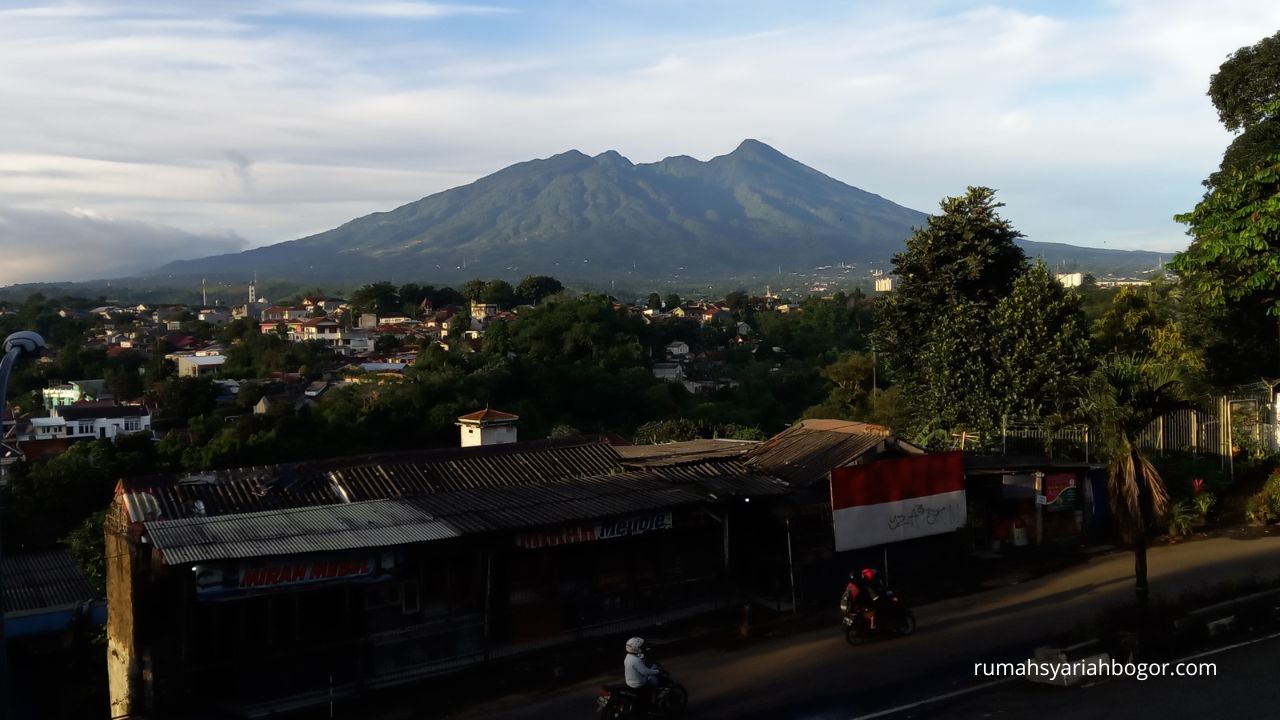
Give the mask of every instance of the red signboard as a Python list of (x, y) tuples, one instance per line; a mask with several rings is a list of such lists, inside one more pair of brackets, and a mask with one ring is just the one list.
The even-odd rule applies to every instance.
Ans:
[(271, 587), (357, 577), (373, 574), (374, 567), (371, 559), (357, 559), (355, 560), (321, 560), (305, 562), (298, 562), (243, 568), (239, 578), (240, 589)]

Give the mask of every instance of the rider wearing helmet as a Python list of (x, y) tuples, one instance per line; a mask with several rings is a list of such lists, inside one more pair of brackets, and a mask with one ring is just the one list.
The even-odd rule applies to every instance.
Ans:
[(846, 612), (861, 612), (867, 620), (871, 629), (875, 630), (875, 605), (884, 592), (884, 586), (879, 580), (877, 571), (871, 568), (865, 568), (859, 572), (849, 572), (849, 581), (840, 607)]
[(640, 705), (642, 709), (648, 705), (654, 688), (658, 685), (660, 672), (658, 668), (650, 665), (643, 660), (645, 643), (644, 638), (634, 637), (627, 641), (625, 647), (627, 655), (624, 660), (624, 674), (626, 684), (637, 691)]

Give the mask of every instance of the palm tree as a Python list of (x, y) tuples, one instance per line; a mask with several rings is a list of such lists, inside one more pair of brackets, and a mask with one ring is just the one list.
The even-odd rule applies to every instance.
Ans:
[(1135, 558), (1135, 589), (1140, 609), (1147, 606), (1149, 595), (1147, 572), (1147, 535), (1167, 509), (1168, 495), (1159, 473), (1144, 455), (1138, 444), (1140, 435), (1158, 418), (1172, 411), (1189, 406), (1183, 384), (1175, 368), (1145, 356), (1117, 354), (1106, 356), (1085, 380), (1079, 400), (1078, 415), (1097, 432), (1109, 462), (1109, 500), (1122, 538), (1133, 543)]

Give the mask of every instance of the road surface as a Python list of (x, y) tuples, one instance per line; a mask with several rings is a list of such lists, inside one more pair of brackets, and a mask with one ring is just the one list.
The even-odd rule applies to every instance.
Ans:
[[(1046, 636), (1071, 630), (1095, 618), (1102, 608), (1132, 600), (1132, 554), (1118, 552), (1056, 574), (1023, 583), (916, 608), (919, 630), (911, 637), (877, 642), (855, 648), (847, 645), (837, 627), (764, 640), (733, 651), (709, 650), (663, 660), (674, 676), (690, 688), (689, 720), (724, 718), (795, 718), (803, 720), (849, 719), (974, 685), (973, 662), (1023, 659)], [(1198, 586), (1251, 576), (1280, 577), (1280, 536), (1242, 534), (1150, 549), (1149, 558), (1153, 595), (1171, 597)], [(619, 646), (619, 673), (534, 693), (508, 696), (474, 705), (449, 715), (460, 720), (501, 717), (517, 719), (590, 717), (599, 685), (620, 677), (623, 652)], [(418, 716), (388, 714), (378, 720), (395, 720)]]
[(1088, 687), (1056, 688), (1015, 680), (983, 692), (953, 698), (869, 720), (1018, 720), (1026, 717), (1041, 720), (1075, 720), (1082, 717), (1102, 716), (1158, 718), (1162, 720), (1254, 720), (1280, 716), (1280, 683), (1276, 682), (1276, 669), (1280, 661), (1280, 637), (1268, 637), (1244, 645), (1204, 654), (1194, 661), (1216, 664), (1216, 675), (1211, 677), (1161, 677), (1141, 681), (1134, 679), (1107, 680)]

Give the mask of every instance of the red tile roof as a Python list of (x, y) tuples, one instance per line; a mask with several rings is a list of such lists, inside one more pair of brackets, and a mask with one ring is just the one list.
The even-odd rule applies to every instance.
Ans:
[(486, 409), (461, 416), (456, 419), (461, 422), (477, 422), (514, 421), (520, 418), (516, 415), (507, 413), (486, 408)]

